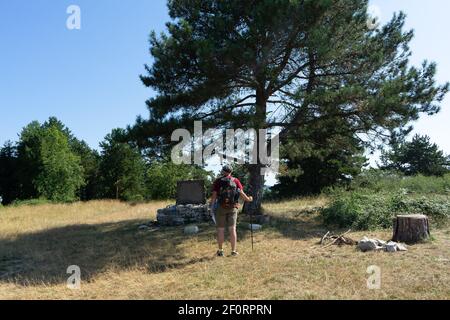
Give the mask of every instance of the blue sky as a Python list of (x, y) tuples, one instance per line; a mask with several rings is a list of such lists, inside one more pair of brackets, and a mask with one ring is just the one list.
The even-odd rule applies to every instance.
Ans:
[[(145, 100), (154, 93), (142, 85), (138, 77), (143, 71), (143, 63), (150, 63), (148, 36), (151, 30), (162, 31), (168, 18), (166, 0), (135, 0), (131, 1), (115, 0), (13, 0), (0, 0), (0, 144), (9, 139), (16, 140), (21, 128), (33, 120), (44, 121), (50, 116), (56, 116), (68, 126), (76, 136), (88, 142), (91, 147), (97, 148), (98, 144), (111, 129), (133, 123), (137, 115), (147, 116)], [(438, 62), (438, 81), (442, 83), (450, 80), (450, 43), (448, 33), (450, 29), (450, 2), (446, 0), (430, 0), (425, 3), (420, 0), (373, 0), (372, 4), (378, 6), (382, 21), (388, 20), (393, 12), (401, 10), (408, 14), (407, 27), (415, 29), (416, 36), (412, 43), (413, 56), (412, 61), (416, 66), (426, 59)], [(415, 124), (417, 132), (429, 135), (441, 148), (450, 153), (449, 125), (450, 115), (450, 98), (446, 97), (441, 113), (436, 116), (423, 118)], [(76, 3), (81, 9), (81, 30), (70, 30), (66, 29), (67, 7)]]
[[(154, 93), (142, 85), (138, 77), (144, 70), (143, 64), (150, 61), (148, 37), (151, 30), (162, 31), (168, 18), (165, 1), (81, 0), (66, 1), (62, 0), (16, 0), (12, 1), (0, 0), (0, 37), (1, 41), (0, 78), (0, 144), (8, 139), (15, 140), (20, 129), (33, 120), (45, 121), (49, 116), (56, 116), (70, 128), (76, 136), (87, 141), (91, 147), (97, 148), (98, 144), (111, 129), (133, 123), (138, 114), (147, 115), (145, 100)], [(66, 10), (70, 4), (77, 4), (81, 9), (81, 30), (67, 30), (66, 25), (67, 15)]]

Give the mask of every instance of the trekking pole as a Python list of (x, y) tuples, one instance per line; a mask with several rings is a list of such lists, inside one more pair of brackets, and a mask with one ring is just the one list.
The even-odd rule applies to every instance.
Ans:
[(251, 209), (250, 212), (250, 221), (251, 237), (252, 251), (254, 251), (254, 246), (253, 231), (253, 214)]
[(217, 225), (217, 224), (215, 216), (216, 208), (216, 204), (217, 200), (213, 203), (215, 204), (212, 204), (210, 208), (211, 216), (213, 222), (216, 227)]
[[(251, 237), (252, 251), (254, 251), (254, 243), (253, 226), (254, 228), (253, 221), (253, 211), (254, 210), (250, 209), (250, 223)], [(258, 199), (259, 191), (258, 191), (256, 195), (256, 199)], [(253, 192), (253, 187), (252, 190)], [(255, 200), (254, 198), (253, 200)]]

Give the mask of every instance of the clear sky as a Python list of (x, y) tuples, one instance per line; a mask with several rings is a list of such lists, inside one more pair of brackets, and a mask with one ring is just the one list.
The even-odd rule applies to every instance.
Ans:
[[(68, 126), (76, 136), (87, 141), (91, 147), (98, 148), (98, 144), (112, 128), (125, 126), (133, 123), (137, 115), (148, 116), (144, 101), (154, 93), (142, 85), (138, 76), (144, 71), (143, 63), (150, 63), (148, 36), (151, 30), (162, 31), (168, 18), (166, 0), (70, 0), (0, 0), (0, 144), (7, 140), (17, 140), (17, 135), (24, 126), (33, 120), (44, 121), (50, 116), (56, 116)], [(450, 18), (450, 0), (373, 0), (372, 4), (378, 6), (382, 21), (388, 20), (395, 11), (403, 10), (407, 15), (407, 27), (415, 29), (416, 35), (412, 43), (413, 56), (412, 61), (416, 66), (426, 59), (438, 62), (438, 81), (442, 83), (450, 80)], [(435, 116), (422, 118), (416, 125), (416, 132), (429, 135), (446, 153), (450, 153), (449, 125), (450, 113), (450, 95), (444, 102), (442, 112)], [(66, 10), (71, 3), (81, 7), (81, 30), (68, 30), (66, 26), (67, 15)]]
[[(138, 77), (144, 72), (144, 63), (150, 63), (148, 38), (151, 30), (162, 31), (168, 18), (166, 1), (144, 0), (125, 1), (121, 0), (16, 0), (12, 1), (0, 0), (0, 145), (7, 139), (16, 140), (18, 132), (27, 124), (33, 120), (45, 121), (49, 116), (56, 116), (70, 128), (76, 136), (88, 142), (91, 147), (98, 148), (98, 144), (112, 128), (125, 126), (133, 123), (138, 114), (147, 115), (145, 100), (153, 94), (151, 90), (144, 87)], [(69, 16), (65, 11), (70, 4), (77, 4), (81, 10), (81, 30), (68, 30), (65, 22)]]

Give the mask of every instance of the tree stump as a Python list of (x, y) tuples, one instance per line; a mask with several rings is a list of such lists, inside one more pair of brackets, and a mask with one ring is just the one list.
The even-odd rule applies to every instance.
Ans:
[(398, 242), (402, 242), (406, 243), (411, 244), (428, 239), (430, 236), (429, 223), (427, 215), (398, 215), (394, 220), (393, 241)]

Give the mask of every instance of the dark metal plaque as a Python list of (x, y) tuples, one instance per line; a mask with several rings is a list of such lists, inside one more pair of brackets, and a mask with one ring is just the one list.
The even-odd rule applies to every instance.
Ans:
[(194, 204), (205, 204), (206, 202), (205, 184), (204, 180), (191, 180), (189, 181), (178, 181), (177, 186), (177, 194), (176, 203), (177, 205)]

